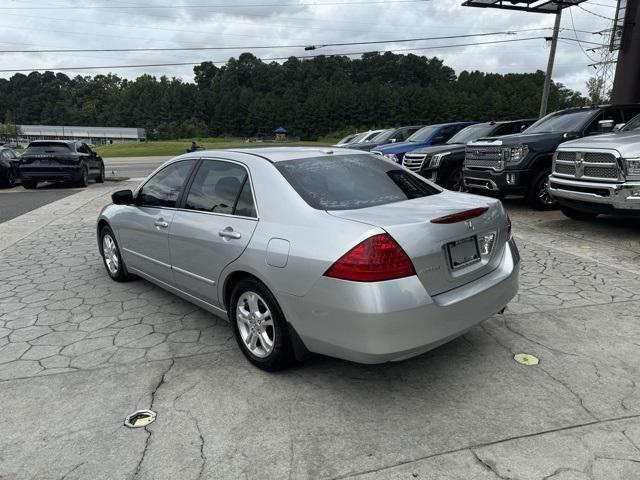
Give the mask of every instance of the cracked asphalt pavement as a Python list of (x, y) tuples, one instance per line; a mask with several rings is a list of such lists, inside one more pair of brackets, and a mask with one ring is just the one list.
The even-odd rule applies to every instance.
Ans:
[[(99, 256), (94, 232), (97, 213), (121, 184), (95, 186), (0, 225), (0, 479), (281, 479), (548, 479), (563, 480), (640, 478), (640, 299), (640, 223), (603, 218), (587, 224), (566, 219), (558, 212), (529, 212), (519, 201), (506, 201), (523, 258), (520, 293), (503, 315), (496, 315), (456, 340), (422, 356), (400, 363), (366, 366), (318, 356), (289, 371), (269, 375), (250, 366), (237, 349), (228, 323), (142, 280), (119, 284), (108, 279)], [(144, 407), (159, 412), (156, 422), (135, 431), (122, 426), (126, 415)], [(522, 351), (541, 358), (538, 366), (522, 366), (511, 358)]]

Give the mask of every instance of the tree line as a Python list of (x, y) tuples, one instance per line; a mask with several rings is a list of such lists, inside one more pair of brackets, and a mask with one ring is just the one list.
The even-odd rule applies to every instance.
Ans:
[[(367, 53), (357, 60), (339, 56), (324, 56), (303, 60), (293, 57), (282, 63), (266, 63), (247, 52), (220, 67), (206, 61), (194, 67), (195, 83), (185, 82), (179, 79), (146, 75), (130, 80), (114, 74), (70, 77), (62, 73), (45, 72), (13, 75), (10, 79), (0, 79), (0, 117), (5, 123), (135, 127), (145, 128), (149, 139), (183, 138), (205, 136), (252, 136), (272, 133), (275, 128), (283, 125), (294, 135), (310, 140), (332, 133), (373, 128), (457, 120), (501, 120), (537, 117), (545, 73), (498, 74), (462, 70), (458, 75), (440, 59), (414, 55)], [(553, 83), (549, 104), (551, 110), (586, 104), (588, 99), (558, 83)]]

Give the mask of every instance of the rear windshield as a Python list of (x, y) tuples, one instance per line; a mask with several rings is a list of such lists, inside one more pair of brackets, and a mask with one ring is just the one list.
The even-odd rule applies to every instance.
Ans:
[(277, 168), (298, 193), (311, 207), (321, 210), (342, 210), (357, 209), (398, 202), (410, 199), (424, 197), (439, 193), (439, 190), (395, 164), (370, 154), (348, 155), (294, 160), (276, 163)]
[(31, 144), (29, 145), (25, 153), (28, 154), (33, 154), (56, 153), (69, 153), (71, 150), (67, 144), (50, 142), (52, 143), (43, 143)]

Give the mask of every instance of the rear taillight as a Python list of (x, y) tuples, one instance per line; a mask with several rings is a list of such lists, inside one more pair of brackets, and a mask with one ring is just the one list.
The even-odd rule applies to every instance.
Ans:
[(391, 236), (387, 234), (378, 234), (365, 240), (353, 248), (337, 261), (325, 272), (325, 276), (345, 280), (363, 282), (372, 282), (390, 280), (415, 275), (415, 269), (409, 257)]
[(440, 224), (447, 224), (456, 223), (478, 217), (483, 214), (488, 210), (488, 207), (480, 207), (440, 217), (431, 220), (431, 223)]
[(509, 216), (507, 214), (507, 232), (508, 236), (507, 241), (511, 240), (512, 238), (512, 223)]

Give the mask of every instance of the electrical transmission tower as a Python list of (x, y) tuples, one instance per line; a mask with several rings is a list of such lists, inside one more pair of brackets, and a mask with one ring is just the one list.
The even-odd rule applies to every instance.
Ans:
[(596, 71), (595, 76), (599, 90), (598, 95), (601, 100), (610, 99), (614, 81), (618, 54), (618, 50), (611, 49), (611, 41), (614, 30), (614, 27), (603, 30), (597, 33), (602, 36), (602, 45), (598, 47), (587, 49), (599, 55), (599, 61), (588, 66), (595, 68)]

